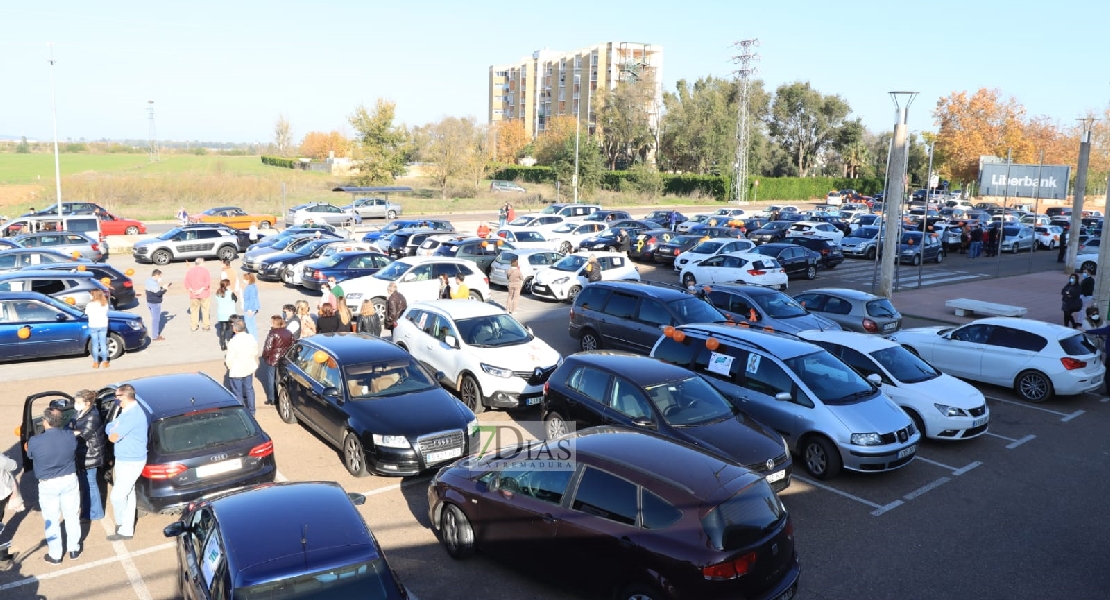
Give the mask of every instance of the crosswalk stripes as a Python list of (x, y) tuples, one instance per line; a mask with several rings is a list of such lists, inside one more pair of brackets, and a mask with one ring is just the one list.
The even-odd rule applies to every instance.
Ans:
[[(858, 260), (860, 261), (846, 261), (830, 271), (820, 271), (821, 274), (848, 282), (870, 285), (877, 275), (876, 263), (872, 261)], [(989, 277), (989, 275), (982, 273), (974, 273), (957, 269), (949, 269), (931, 265), (920, 272), (921, 287), (951, 283)], [(918, 287), (919, 268), (909, 265), (899, 265), (895, 281), (895, 289), (914, 289)]]

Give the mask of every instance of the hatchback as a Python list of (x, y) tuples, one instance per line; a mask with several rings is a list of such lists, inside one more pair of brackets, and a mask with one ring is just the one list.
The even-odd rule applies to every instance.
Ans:
[(108, 253), (106, 244), (92, 239), (79, 233), (67, 232), (39, 232), (25, 234), (14, 237), (12, 241), (21, 247), (52, 250), (67, 255), (96, 262), (107, 260)]
[(187, 260), (199, 258), (226, 260), (234, 260), (239, 252), (239, 237), (219, 227), (205, 227), (176, 227), (153, 238), (140, 240), (135, 243), (132, 249), (132, 255), (135, 261), (142, 263), (151, 262), (158, 265), (166, 265), (175, 260)]
[(1001, 245), (1001, 251), (1006, 251), (1014, 253), (1027, 249), (1032, 251), (1036, 242), (1033, 228), (1028, 226), (1003, 226), (1002, 231), (1004, 236)]
[(808, 280), (814, 280), (817, 275), (817, 266), (821, 256), (820, 254), (809, 249), (795, 244), (781, 243), (766, 243), (757, 247), (753, 252), (774, 258), (784, 271), (788, 277), (801, 275)]
[(407, 228), (395, 232), (388, 237), (388, 244), (380, 240), (377, 246), (386, 246), (381, 250), (392, 259), (417, 255), (419, 249), (428, 238), (443, 235), (440, 231), (429, 228)]
[(748, 233), (748, 238), (757, 244), (761, 244), (781, 241), (787, 234), (793, 224), (793, 221), (781, 220), (769, 222), (761, 228)]
[(629, 253), (629, 257), (635, 260), (650, 260), (654, 261), (654, 255), (656, 250), (660, 245), (668, 243), (675, 235), (670, 229), (650, 229), (641, 231), (632, 236)]
[(632, 219), (631, 215), (626, 211), (622, 210), (597, 210), (586, 217), (584, 221), (593, 222), (610, 222), (625, 219)]
[(843, 238), (840, 245), (842, 254), (846, 256), (861, 257), (870, 260), (875, 260), (878, 254), (878, 249), (882, 241), (880, 236), (881, 228), (874, 226), (861, 226), (854, 229), (852, 233)]
[[(657, 600), (746, 598), (785, 599), (794, 597), (800, 568), (795, 549), (793, 527), (785, 507), (762, 476), (696, 449), (648, 432), (609, 428), (592, 428), (561, 439), (574, 449), (574, 461), (564, 470), (537, 470), (534, 460), (519, 467), (495, 457), (460, 462), (437, 473), (428, 487), (429, 518), (450, 556), (459, 560), (471, 556), (476, 550), (589, 593), (621, 600)], [(544, 452), (551, 444), (536, 443), (511, 450), (520, 456)]]
[(370, 299), (379, 315), (384, 315), (389, 283), (396, 283), (398, 291), (405, 297), (408, 303), (435, 300), (439, 295), (440, 276), (446, 274), (454, 290), (457, 275), (463, 275), (471, 299), (484, 301), (490, 297), (488, 277), (478, 270), (473, 262), (456, 258), (415, 256), (400, 259), (371, 275), (350, 279), (344, 282), (345, 298), (353, 313), (357, 314), (362, 300)]
[(898, 257), (900, 263), (908, 263), (918, 267), (923, 261), (933, 261), (939, 264), (944, 260), (944, 254), (939, 237), (935, 234), (924, 234), (918, 231), (904, 231), (901, 235), (898, 247)]
[(279, 255), (296, 253), (298, 249), (311, 243), (325, 239), (336, 240), (340, 238), (323, 234), (319, 236), (313, 233), (303, 233), (277, 241), (271, 245), (266, 246), (259, 244), (252, 247), (243, 257), (241, 268), (246, 271), (258, 271), (267, 258)]
[(520, 185), (510, 181), (498, 180), (491, 180), (490, 191), (496, 193), (502, 192), (517, 193), (521, 194), (526, 193), (526, 190)]
[[(14, 360), (88, 354), (90, 350), (90, 337), (87, 314), (66, 303), (36, 292), (24, 291), (20, 292), (0, 292), (0, 360)], [(109, 329), (107, 340), (109, 360), (115, 360), (126, 352), (137, 351), (147, 344), (147, 331), (140, 316), (124, 312), (109, 311)]]
[(434, 257), (446, 257), (468, 261), (476, 265), (482, 273), (488, 274), (492, 263), (499, 253), (504, 250), (512, 250), (516, 247), (511, 243), (502, 239), (486, 239), (478, 237), (460, 237), (453, 240), (442, 242), (435, 251)]
[(657, 245), (653, 254), (653, 260), (657, 263), (669, 263), (673, 264), (681, 254), (689, 250), (700, 242), (702, 236), (690, 235), (679, 235), (675, 234), (669, 241)]
[(818, 288), (794, 296), (795, 300), (808, 311), (819, 315), (837, 323), (845, 330), (873, 334), (890, 334), (900, 329), (902, 316), (887, 298), (857, 290), (845, 288)]
[(763, 287), (747, 285), (713, 285), (696, 293), (702, 295), (726, 317), (739, 324), (772, 329), (779, 332), (792, 333), (809, 330), (841, 330), (840, 325), (819, 315), (809, 312), (791, 297), (779, 291)]
[(585, 239), (593, 237), (606, 229), (607, 225), (603, 223), (588, 223), (572, 221), (567, 222), (552, 230), (547, 238), (564, 254), (571, 254)]
[(98, 290), (103, 292), (110, 297), (111, 289), (92, 273), (87, 271), (33, 270), (29, 269), (0, 274), (0, 292), (36, 292), (49, 296), (83, 311), (91, 299), (91, 291)]
[(549, 250), (535, 249), (517, 249), (515, 250), (502, 250), (491, 265), (489, 276), (491, 284), (507, 287), (508, 283), (507, 273), (513, 260), (518, 261), (518, 266), (524, 279), (521, 293), (529, 293), (536, 274), (551, 267), (565, 257), (562, 253)]
[(789, 236), (782, 240), (786, 243), (795, 244), (809, 249), (820, 254), (819, 264), (827, 269), (833, 269), (845, 260), (844, 255), (839, 245), (831, 240), (804, 236)]
[(579, 252), (564, 257), (549, 268), (537, 273), (534, 278), (531, 292), (533, 296), (563, 301), (573, 302), (575, 298), (588, 284), (586, 266), (591, 256), (595, 257), (601, 272), (602, 281), (640, 281), (639, 269), (622, 253), (614, 252)]
[(751, 251), (755, 248), (755, 244), (749, 240), (737, 239), (729, 237), (707, 239), (697, 238), (698, 242), (685, 251), (677, 255), (673, 262), (672, 270), (677, 273), (681, 272), (685, 267), (694, 263), (717, 255)]
[(632, 241), (644, 228), (632, 227), (624, 228), (609, 228), (594, 236), (582, 240), (577, 249), (580, 252), (595, 251), (601, 251), (616, 252), (620, 250), (622, 243), (619, 233), (624, 232), (628, 237), (628, 242), (631, 246)]
[(294, 271), (299, 264), (319, 258), (329, 244), (338, 243), (335, 238), (313, 239), (297, 247), (293, 250), (271, 254), (256, 263), (258, 278), (265, 281), (282, 281), (289, 284), (294, 284)]
[[(149, 513), (175, 513), (187, 508), (189, 504), (207, 495), (249, 485), (273, 482), (277, 472), (273, 443), (248, 410), (226, 389), (205, 373), (190, 373), (148, 377), (118, 383), (99, 390), (95, 402), (106, 424), (118, 417), (121, 409), (115, 398), (116, 389), (124, 383), (134, 386), (136, 400), (149, 421), (149, 440), (147, 464), (135, 486), (136, 500), (139, 509)], [(72, 414), (73, 398), (64, 392), (44, 392), (27, 398), (25, 403), (21, 442), (42, 431), (42, 410), (49, 402), (61, 402), (68, 415)], [(31, 468), (29, 459), (24, 456), (26, 468)], [(110, 465), (105, 468), (106, 475), (111, 472)], [(108, 445), (109, 463), (113, 462)]]
[(369, 242), (375, 242), (382, 238), (388, 237), (392, 233), (401, 229), (410, 228), (429, 228), (434, 229), (443, 233), (455, 233), (455, 228), (449, 221), (434, 219), (405, 219), (393, 221), (384, 227), (367, 232), (362, 238), (362, 241)]
[(756, 252), (737, 252), (729, 254), (720, 254), (686, 265), (680, 274), (679, 280), (687, 289), (700, 284), (729, 283), (763, 286), (783, 290), (788, 289), (788, 275), (775, 259)]
[(301, 225), (308, 222), (317, 223), (324, 223), (334, 226), (349, 227), (356, 224), (361, 224), (362, 218), (356, 210), (337, 207), (331, 204), (322, 202), (310, 202), (289, 208), (285, 218), (285, 226)]
[(511, 243), (515, 248), (522, 249), (540, 249), (555, 250), (559, 244), (547, 237), (552, 234), (538, 231), (528, 230), (518, 230), (502, 229), (497, 231), (495, 235), (499, 238)]
[(137, 303), (134, 283), (128, 273), (134, 274), (133, 268), (123, 272), (106, 263), (71, 264), (61, 263), (52, 263), (33, 267), (37, 271), (51, 271), (82, 272), (88, 273), (102, 283), (107, 279), (107, 285), (110, 289), (110, 301), (113, 308), (128, 307)]
[(538, 231), (545, 235), (551, 233), (566, 222), (561, 215), (538, 213), (519, 216), (511, 222), (505, 225), (503, 229), (516, 230), (527, 230)]
[(71, 256), (50, 250), (39, 250), (16, 247), (16, 248), (0, 250), (0, 273), (6, 273), (24, 269), (32, 269), (48, 265), (56, 265), (75, 268), (83, 263), (87, 268), (94, 265), (99, 265), (105, 263), (96, 263), (83, 259), (75, 259)]
[(562, 216), (566, 221), (579, 221), (583, 220), (591, 214), (601, 209), (601, 205), (576, 203), (552, 203), (539, 212), (546, 214), (553, 214)]
[(844, 235), (844, 232), (833, 224), (819, 221), (800, 221), (792, 224), (786, 236), (809, 236), (822, 238), (830, 240), (838, 244)]

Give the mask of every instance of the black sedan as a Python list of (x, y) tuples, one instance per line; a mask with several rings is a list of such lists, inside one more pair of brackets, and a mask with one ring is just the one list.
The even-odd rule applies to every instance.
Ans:
[(652, 229), (642, 231), (631, 237), (631, 244), (629, 253), (629, 257), (634, 260), (654, 260), (654, 253), (659, 246), (668, 242), (677, 235), (669, 229)]
[(776, 258), (788, 276), (792, 277), (801, 275), (810, 280), (815, 279), (818, 265), (821, 255), (807, 248), (792, 243), (766, 243), (754, 248), (755, 252)]
[(671, 217), (674, 213), (674, 223), (681, 223), (687, 221), (688, 217), (677, 211), (665, 210), (656, 210), (643, 217), (647, 220), (659, 223), (665, 226), (669, 226), (672, 221)]
[(91, 273), (102, 283), (106, 283), (111, 290), (111, 299), (112, 308), (117, 309), (130, 307), (138, 304), (133, 280), (129, 274), (133, 275), (134, 271), (130, 269), (125, 273), (106, 263), (80, 263), (74, 264), (52, 263), (39, 265), (33, 268), (37, 271), (50, 270), (59, 270)]
[(609, 226), (610, 229), (642, 229), (646, 230), (669, 229), (665, 223), (656, 222), (651, 220), (622, 219), (611, 222)]
[(338, 241), (334, 238), (327, 237), (316, 240), (312, 240), (296, 247), (295, 251), (283, 252), (265, 257), (258, 265), (258, 278), (263, 280), (293, 282), (293, 267), (302, 262), (314, 260), (322, 255), (327, 246)]
[(777, 220), (768, 223), (759, 229), (749, 232), (748, 238), (757, 244), (769, 243), (782, 241), (786, 236), (794, 222), (786, 220)]
[(635, 237), (644, 229), (640, 228), (625, 228), (621, 229), (611, 228), (603, 231), (598, 235), (587, 238), (579, 243), (578, 251), (619, 251), (621, 244), (618, 235), (620, 231), (626, 231), (628, 234), (630, 245)]
[(335, 278), (337, 282), (373, 274), (390, 263), (392, 259), (379, 252), (359, 251), (337, 253), (327, 257), (310, 262), (305, 267), (300, 285), (308, 289), (317, 290), (331, 277)]
[(702, 238), (708, 237), (711, 238), (743, 238), (744, 234), (740, 228), (724, 226), (708, 226), (702, 224), (690, 228), (688, 232), (691, 235), (696, 235)]
[(805, 247), (821, 255), (820, 264), (827, 269), (832, 269), (846, 260), (840, 247), (837, 243), (827, 239), (808, 236), (789, 236), (782, 241), (785, 243), (794, 244)]
[(704, 236), (684, 234), (682, 235), (676, 235), (666, 242), (658, 245), (653, 254), (653, 259), (658, 263), (673, 263), (677, 256), (695, 246)]

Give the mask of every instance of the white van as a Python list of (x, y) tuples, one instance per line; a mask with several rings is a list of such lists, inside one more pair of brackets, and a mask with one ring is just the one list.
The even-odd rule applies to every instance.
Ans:
[(84, 234), (91, 239), (101, 242), (105, 241), (101, 231), (99, 219), (94, 215), (71, 215), (62, 217), (54, 216), (21, 217), (7, 221), (0, 230), (0, 237), (12, 237), (23, 234), (44, 231), (65, 231)]

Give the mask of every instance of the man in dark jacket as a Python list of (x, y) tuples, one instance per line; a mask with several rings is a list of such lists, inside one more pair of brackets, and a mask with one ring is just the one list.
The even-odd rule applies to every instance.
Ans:
[(100, 493), (99, 470), (104, 464), (104, 450), (107, 442), (100, 413), (95, 404), (95, 394), (91, 390), (83, 389), (74, 394), (74, 406), (75, 414), (69, 425), (77, 439), (76, 462), (78, 470), (81, 498), (81, 520), (101, 520), (104, 516), (104, 506)]
[(45, 524), (45, 534), (47, 546), (46, 562), (56, 565), (61, 564), (64, 552), (61, 522), (64, 520), (65, 537), (64, 546), (68, 549), (70, 560), (76, 560), (81, 553), (80, 492), (75, 461), (77, 442), (72, 432), (66, 430), (62, 408), (52, 404), (44, 412), (42, 421), (45, 431), (32, 437), (27, 443), (26, 450), (33, 463), (34, 473), (38, 481), (39, 504)]
[(279, 315), (272, 315), (271, 320), (271, 328), (264, 342), (261, 359), (257, 371), (258, 378), (262, 385), (266, 397), (265, 405), (273, 405), (275, 396), (275, 379), (276, 367), (280, 359), (292, 347), (294, 340), (292, 333), (287, 329), (285, 319)]
[(1069, 234), (1068, 228), (1064, 228), (1060, 236), (1060, 244), (1058, 252), (1057, 262), (1061, 263), (1065, 262), (1065, 257), (1066, 257)]
[(392, 331), (395, 327), (399, 319), (407, 308), (407, 302), (404, 296), (399, 293), (395, 282), (391, 282), (388, 286), (387, 290), (389, 293), (386, 303), (386, 321), (385, 325)]
[(618, 236), (620, 251), (627, 256), (629, 254), (631, 247), (631, 242), (630, 238), (626, 229), (621, 229)]

